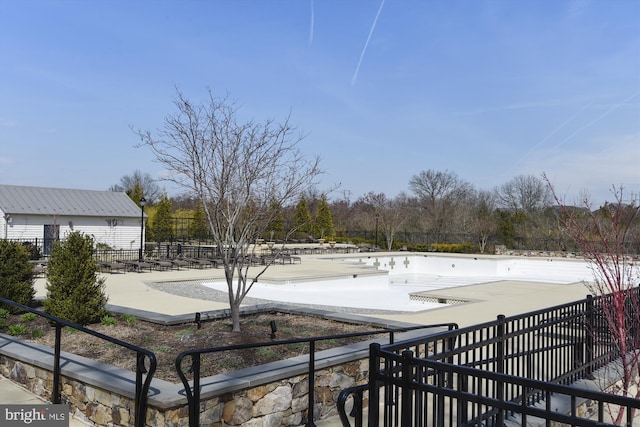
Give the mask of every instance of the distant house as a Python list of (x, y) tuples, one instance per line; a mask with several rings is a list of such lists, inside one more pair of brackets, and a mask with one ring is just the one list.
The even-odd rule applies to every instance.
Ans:
[(0, 185), (0, 225), (1, 237), (8, 240), (29, 241), (35, 243), (41, 248), (43, 255), (50, 255), (54, 241), (62, 239), (73, 230), (93, 237), (95, 242), (104, 244), (114, 249), (127, 249), (134, 250), (139, 248), (145, 232), (141, 228), (141, 218), (142, 212), (139, 206), (129, 198), (127, 194), (120, 192), (51, 188), (7, 185)]

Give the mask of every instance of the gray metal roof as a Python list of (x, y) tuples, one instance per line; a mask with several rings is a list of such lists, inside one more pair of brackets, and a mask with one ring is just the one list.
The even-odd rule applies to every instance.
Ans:
[(68, 189), (6, 185), (0, 185), (0, 210), (7, 214), (52, 215), (77, 216), (126, 217), (140, 217), (141, 210), (136, 203), (132, 201), (126, 193), (120, 192)]

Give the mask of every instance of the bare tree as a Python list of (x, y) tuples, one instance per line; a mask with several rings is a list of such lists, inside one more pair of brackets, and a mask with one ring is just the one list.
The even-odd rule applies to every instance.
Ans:
[(492, 192), (484, 191), (478, 191), (469, 200), (469, 205), (470, 213), (467, 226), (479, 247), (481, 253), (485, 253), (489, 237), (494, 234), (497, 228), (497, 221), (495, 215), (495, 198)]
[(551, 204), (551, 192), (542, 179), (532, 175), (519, 175), (496, 189), (495, 192), (499, 206), (512, 212), (521, 211), (527, 213), (535, 212), (543, 209)]
[(410, 179), (409, 186), (419, 200), (420, 206), (426, 214), (429, 222), (430, 231), (434, 233), (436, 240), (439, 240), (442, 233), (451, 230), (451, 225), (448, 220), (452, 219), (456, 210), (468, 197), (473, 191), (473, 185), (459, 178), (454, 172), (444, 171), (427, 170), (415, 175)]
[(201, 201), (212, 236), (223, 262), (234, 331), (240, 332), (240, 305), (254, 284), (269, 266), (269, 262), (259, 268), (253, 277), (249, 278), (249, 270), (256, 257), (254, 243), (277, 217), (278, 211), (273, 208), (274, 204), (280, 206), (293, 205), (303, 193), (312, 189), (320, 172), (318, 156), (310, 161), (306, 160), (297, 147), (304, 137), (296, 134), (288, 116), (281, 124), (269, 119), (260, 124), (254, 121), (240, 122), (236, 105), (225, 98), (215, 98), (209, 90), (206, 102), (193, 104), (178, 90), (174, 102), (176, 112), (165, 117), (163, 128), (154, 136), (148, 131), (135, 131), (141, 139), (141, 145), (150, 148), (158, 161), (168, 169), (170, 180), (186, 188)]
[[(638, 243), (630, 240), (634, 237), (631, 232), (639, 217), (639, 210), (636, 199), (626, 204), (623, 200), (623, 188), (613, 188), (612, 192), (615, 202), (594, 211), (587, 195), (579, 208), (567, 206), (556, 194), (548, 178), (543, 176), (559, 207), (561, 220), (589, 264), (593, 273), (593, 281), (586, 284), (592, 294), (600, 297), (600, 305), (607, 328), (608, 334), (605, 339), (613, 345), (614, 349), (620, 356), (619, 365), (612, 363), (611, 367), (620, 367), (617, 373), (621, 381), (620, 394), (640, 399), (640, 379), (637, 374), (640, 366), (640, 300), (637, 287), (640, 281), (640, 275), (633, 256), (628, 250)], [(610, 415), (616, 424), (621, 424), (624, 419), (624, 407), (609, 407)], [(608, 385), (602, 384), (603, 389)], [(599, 339), (597, 333), (594, 338)]]
[(344, 191), (341, 199), (333, 200), (330, 206), (334, 222), (335, 232), (337, 236), (346, 237), (352, 221), (352, 204), (349, 199), (350, 195), (349, 191)]
[(372, 213), (374, 219), (376, 214), (379, 219), (382, 232), (385, 238), (387, 250), (392, 250), (394, 240), (397, 232), (402, 227), (409, 215), (407, 207), (408, 203), (406, 194), (402, 193), (392, 199), (388, 199), (384, 193), (375, 193), (371, 192), (362, 197), (361, 201), (373, 207)]
[(142, 197), (144, 197), (147, 203), (152, 204), (156, 202), (161, 192), (161, 191), (156, 181), (152, 178), (150, 174), (136, 170), (130, 175), (126, 175), (121, 178), (119, 184), (114, 185), (109, 188), (109, 191), (124, 192), (132, 198), (137, 204)]

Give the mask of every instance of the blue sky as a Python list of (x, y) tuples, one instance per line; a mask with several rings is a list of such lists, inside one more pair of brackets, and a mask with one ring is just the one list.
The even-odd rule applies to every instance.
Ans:
[(627, 192), (640, 193), (640, 0), (554, 1), (318, 0), (158, 1), (0, 0), (0, 183), (105, 190), (136, 169), (160, 178), (164, 174), (147, 149), (134, 147), (138, 140), (129, 127), (158, 130), (165, 115), (173, 111), (172, 100), (177, 86), (191, 100), (203, 99), (208, 88), (215, 94), (237, 100), (246, 119), (282, 119), (290, 113), (293, 123), (307, 135), (301, 147), (305, 153), (322, 157), (322, 188), (342, 184), (332, 198), (348, 195), (353, 200), (371, 190), (393, 196), (408, 189), (410, 177), (428, 169), (453, 171), (479, 189), (491, 189), (521, 174), (548, 174), (559, 193), (571, 199), (587, 189), (596, 203), (609, 198), (612, 185), (624, 185)]

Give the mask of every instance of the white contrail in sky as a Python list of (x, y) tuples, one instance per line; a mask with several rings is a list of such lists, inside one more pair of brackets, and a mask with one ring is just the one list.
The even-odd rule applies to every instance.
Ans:
[(379, 8), (372, 25), (368, 36), (362, 51), (354, 74), (352, 78), (351, 85), (353, 86), (356, 82), (360, 67), (362, 62), (369, 43), (376, 26), (379, 17), (384, 6), (385, 0), (382, 0)]
[(541, 145), (549, 139), (579, 115), (587, 108), (593, 103), (591, 101), (583, 106), (574, 114), (560, 125), (554, 129), (551, 133), (546, 136), (540, 141), (531, 147), (530, 147), (525, 156), (524, 156), (515, 164), (521, 164), (525, 159), (529, 158), (529, 156), (537, 147)]
[(309, 46), (311, 46), (313, 41), (314, 33), (314, 0), (311, 0), (310, 4), (311, 8), (310, 23), (309, 42)]
[(556, 149), (563, 145), (568, 141), (574, 137), (585, 129), (591, 126), (600, 120), (632, 99), (640, 94), (640, 91), (633, 94), (626, 98), (622, 101), (614, 105), (602, 114), (583, 126), (576, 130), (576, 131), (559, 143), (552, 147), (552, 149)]

